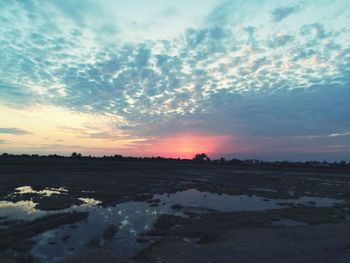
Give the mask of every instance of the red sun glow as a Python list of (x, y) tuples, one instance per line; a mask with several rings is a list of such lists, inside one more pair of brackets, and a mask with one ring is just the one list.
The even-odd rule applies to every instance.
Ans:
[(192, 158), (195, 154), (200, 153), (205, 153), (210, 156), (219, 154), (224, 153), (233, 152), (233, 139), (234, 139), (232, 135), (206, 135), (190, 134), (184, 133), (186, 134), (178, 134), (167, 137), (152, 140), (152, 143), (146, 146), (142, 149), (143, 153), (147, 152), (147, 154), (153, 156), (157, 156), (177, 158)]

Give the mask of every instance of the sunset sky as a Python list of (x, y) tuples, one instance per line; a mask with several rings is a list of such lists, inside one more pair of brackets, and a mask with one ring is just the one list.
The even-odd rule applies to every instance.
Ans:
[(0, 153), (70, 154), (74, 151), (87, 155), (107, 155), (158, 156), (191, 158), (195, 153), (206, 152), (210, 157), (243, 158), (255, 158), (267, 160), (350, 160), (350, 5), (348, 0), (273, 1), (269, 0), (178, 0), (174, 1), (158, 0), (0, 0)]

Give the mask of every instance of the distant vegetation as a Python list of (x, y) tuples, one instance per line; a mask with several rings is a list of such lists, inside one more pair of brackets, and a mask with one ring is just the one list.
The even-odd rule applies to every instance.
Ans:
[(228, 165), (263, 168), (264, 167), (302, 168), (319, 168), (342, 169), (350, 169), (350, 162), (342, 161), (338, 162), (316, 161), (294, 162), (284, 161), (277, 161), (273, 162), (267, 161), (263, 161), (254, 159), (242, 160), (234, 158), (234, 159), (227, 160), (223, 157), (218, 159), (211, 159), (204, 153), (197, 154), (191, 159), (172, 158), (156, 157), (127, 157), (120, 155), (104, 156), (100, 157), (88, 156), (84, 156), (80, 153), (74, 152), (69, 156), (63, 156), (55, 154), (51, 155), (25, 154), (17, 155), (5, 153), (0, 155), (0, 164), (4, 164), (9, 162), (22, 161), (26, 162), (29, 161), (38, 161), (36, 162), (45, 161), (63, 160), (72, 161), (79, 160), (110, 161), (126, 161), (161, 162), (178, 162), (220, 165)]

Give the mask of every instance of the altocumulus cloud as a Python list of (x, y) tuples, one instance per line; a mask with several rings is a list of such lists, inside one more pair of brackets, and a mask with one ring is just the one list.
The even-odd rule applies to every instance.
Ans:
[[(265, 143), (265, 138), (340, 133), (350, 130), (348, 101), (350, 78), (350, 33), (348, 27), (350, 12), (346, 1), (294, 1), (292, 5), (283, 6), (277, 1), (224, 1), (201, 19), (200, 26), (190, 27), (172, 38), (149, 39), (146, 35), (138, 39), (126, 39), (124, 30), (133, 25), (107, 12), (104, 7), (107, 2), (75, 1), (46, 3), (35, 1), (2, 3), (1, 26), (0, 75), (0, 101), (14, 107), (39, 103), (58, 105), (76, 111), (115, 114), (126, 119), (129, 125), (115, 123), (115, 128), (124, 130), (136, 136), (166, 136), (174, 132), (191, 131), (211, 133), (236, 134), (243, 142)], [(109, 137), (114, 132), (104, 132), (89, 136), (96, 137)], [(95, 23), (97, 17), (101, 16), (109, 18)], [(177, 16), (178, 12), (166, 6), (163, 10), (170, 10)]]
[(0, 139), (0, 144), (9, 144), (10, 142), (6, 140)]
[(292, 14), (298, 11), (299, 11), (300, 7), (298, 6), (286, 6), (284, 7), (280, 7), (275, 9), (272, 13), (273, 20), (274, 22), (278, 22), (286, 18)]
[(0, 128), (0, 133), (3, 134), (21, 135), (25, 135), (30, 134), (32, 133), (25, 130), (17, 128), (9, 127), (7, 128)]

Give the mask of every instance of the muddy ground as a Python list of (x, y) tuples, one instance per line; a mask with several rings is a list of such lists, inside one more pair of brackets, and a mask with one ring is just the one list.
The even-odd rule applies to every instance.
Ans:
[[(229, 165), (222, 165), (170, 162), (149, 162), (71, 161), (57, 160), (53, 162), (41, 163), (12, 163), (0, 164), (0, 199), (15, 202), (21, 200), (34, 200), (39, 210), (60, 210), (83, 202), (77, 198), (93, 198), (102, 201), (102, 206), (110, 206), (129, 200), (150, 200), (154, 194), (171, 193), (194, 188), (203, 191), (236, 195), (257, 195), (265, 198), (288, 199), (302, 196), (325, 197), (344, 200), (333, 207), (321, 207), (287, 204), (284, 208), (257, 212), (240, 212), (220, 213), (216, 211), (203, 214), (192, 214), (185, 218), (172, 215), (163, 215), (158, 218), (152, 230), (144, 234), (145, 237), (153, 235), (161, 238), (133, 258), (121, 259), (113, 255), (113, 251), (107, 251), (102, 248), (91, 249), (66, 258), (65, 262), (90, 262), (96, 262), (95, 256), (99, 262), (292, 262), (350, 262), (350, 173), (346, 171), (270, 169), (259, 170), (249, 167), (237, 167)], [(6, 222), (6, 228), (0, 230), (1, 258), (10, 262), (36, 262), (29, 252), (25, 256), (15, 257), (7, 251), (26, 251), (30, 249), (32, 236), (62, 224), (69, 224), (85, 218), (87, 214), (62, 214), (55, 217), (28, 222)], [(38, 196), (34, 194), (12, 195), (16, 188), (28, 185), (37, 191), (47, 188), (63, 188), (69, 191), (67, 195)], [(276, 224), (281, 219), (293, 220), (302, 224), (289, 227)]]

